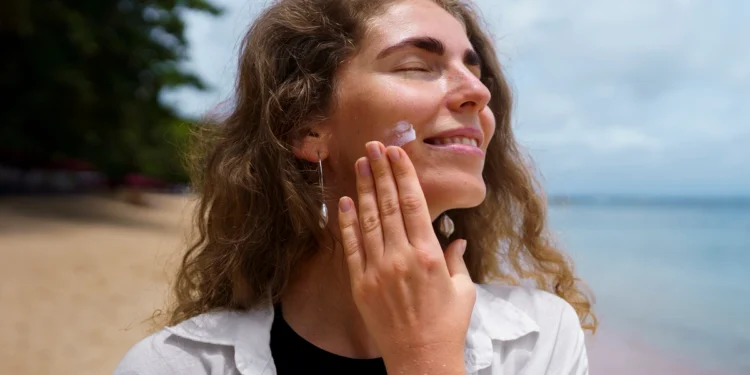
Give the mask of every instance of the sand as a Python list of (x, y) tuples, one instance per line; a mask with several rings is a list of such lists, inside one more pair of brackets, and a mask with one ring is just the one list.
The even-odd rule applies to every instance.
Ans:
[[(34, 374), (79, 375), (111, 373), (125, 352), (153, 328), (149, 318), (154, 310), (164, 305), (168, 291), (167, 283), (184, 246), (189, 217), (190, 199), (184, 196), (150, 195), (151, 207), (136, 207), (111, 197), (98, 196), (36, 197), (0, 197), (0, 307), (0, 374), (30, 375)], [(711, 373), (698, 371), (646, 346), (629, 341), (604, 328), (589, 344), (591, 374), (678, 374), (694, 375)]]
[(151, 208), (136, 207), (107, 197), (2, 198), (0, 206), (0, 307), (0, 374), (110, 374), (126, 350), (149, 331), (149, 322), (143, 323), (154, 309), (162, 305), (166, 295), (168, 274), (181, 247), (186, 198), (173, 196), (151, 197), (155, 206)]

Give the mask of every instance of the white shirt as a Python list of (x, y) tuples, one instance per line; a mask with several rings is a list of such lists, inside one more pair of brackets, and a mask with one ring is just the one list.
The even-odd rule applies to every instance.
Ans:
[[(477, 285), (477, 298), (472, 314), (465, 344), (464, 360), (468, 375), (584, 375), (589, 373), (583, 332), (574, 309), (566, 302), (553, 294), (539, 290), (521, 287), (494, 285)], [(169, 374), (200, 375), (277, 375), (270, 348), (270, 333), (274, 315), (272, 305), (262, 308), (236, 312), (223, 311), (203, 314), (162, 330), (144, 339), (131, 348), (115, 370), (114, 375), (165, 375)]]

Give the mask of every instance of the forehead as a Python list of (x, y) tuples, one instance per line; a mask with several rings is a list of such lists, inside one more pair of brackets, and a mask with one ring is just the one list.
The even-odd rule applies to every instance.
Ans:
[(448, 53), (454, 52), (462, 54), (465, 50), (471, 48), (464, 25), (452, 15), (431, 0), (412, 0), (397, 2), (387, 7), (382, 13), (370, 20), (362, 45), (362, 53), (376, 53), (383, 48), (394, 44), (406, 38), (418, 36), (429, 36), (439, 40), (444, 43)]

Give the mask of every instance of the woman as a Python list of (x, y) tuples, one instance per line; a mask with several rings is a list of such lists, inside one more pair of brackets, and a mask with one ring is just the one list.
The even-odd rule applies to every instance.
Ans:
[[(176, 302), (167, 327), (134, 346), (123, 359), (115, 374), (464, 374), (586, 374), (587, 366), (582, 327), (594, 330), (596, 322), (565, 256), (546, 237), (544, 206), (511, 132), (511, 96), (490, 42), (473, 12), (459, 0), (281, 0), (264, 12), (249, 30), (242, 48), (234, 109), (225, 121), (202, 138), (207, 141), (196, 161), (200, 202), (197, 212), (198, 239), (185, 256), (174, 287)], [(534, 288), (512, 286), (524, 281), (533, 282)]]

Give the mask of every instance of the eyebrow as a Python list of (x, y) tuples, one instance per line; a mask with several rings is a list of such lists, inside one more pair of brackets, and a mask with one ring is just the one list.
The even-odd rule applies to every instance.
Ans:
[[(405, 39), (395, 44), (384, 49), (377, 55), (376, 60), (382, 59), (401, 49), (408, 48), (417, 48), (433, 54), (441, 56), (445, 54), (445, 46), (441, 41), (432, 37), (422, 36), (424, 37), (414, 37)], [(465, 64), (473, 66), (481, 66), (481, 60), (478, 54), (474, 50), (469, 48), (465, 51), (463, 61)]]

